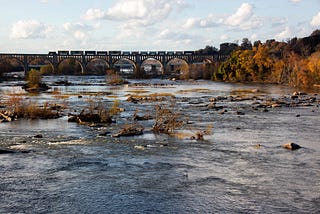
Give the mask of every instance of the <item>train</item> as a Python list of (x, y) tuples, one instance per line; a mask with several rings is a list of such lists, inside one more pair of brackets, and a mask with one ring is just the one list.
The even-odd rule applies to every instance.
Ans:
[(116, 50), (112, 51), (89, 51), (73, 50), (69, 51), (65, 50), (58, 50), (57, 52), (53, 51), (48, 52), (48, 55), (71, 55), (75, 56), (84, 55), (97, 55), (104, 56), (110, 55), (114, 56), (121, 55), (127, 55), (125, 56), (132, 55), (139, 55), (137, 54), (144, 55), (171, 55), (169, 56), (176, 55), (189, 55), (200, 54), (196, 51), (148, 51), (120, 51)]

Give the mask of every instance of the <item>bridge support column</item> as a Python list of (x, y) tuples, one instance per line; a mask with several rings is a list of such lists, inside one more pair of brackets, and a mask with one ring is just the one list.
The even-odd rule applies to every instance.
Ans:
[(29, 65), (27, 56), (23, 56), (23, 64), (25, 73), (25, 77), (27, 77), (29, 70)]

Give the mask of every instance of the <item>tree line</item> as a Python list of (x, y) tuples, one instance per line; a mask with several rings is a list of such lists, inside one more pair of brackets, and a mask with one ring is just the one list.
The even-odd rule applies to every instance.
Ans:
[(320, 84), (320, 30), (315, 30), (310, 36), (302, 38), (293, 38), (285, 42), (281, 42), (274, 40), (268, 40), (264, 43), (257, 41), (252, 44), (247, 38), (244, 38), (240, 46), (234, 45), (234, 49), (231, 53), (227, 60), (214, 66), (213, 67), (211, 79), (217, 81), (246, 82), (259, 82), (284, 84), (294, 86), (311, 86)]
[[(224, 43), (220, 44), (220, 49), (211, 46), (207, 46), (203, 49), (197, 50), (197, 52), (205, 54), (213, 54), (218, 53), (221, 55), (228, 56), (226, 60), (222, 62), (210, 62), (186, 65), (176, 66), (180, 79), (210, 79), (214, 81), (239, 82), (255, 82), (284, 84), (292, 86), (307, 86), (320, 85), (320, 30), (315, 30), (310, 36), (302, 38), (293, 38), (286, 41), (277, 41), (273, 39), (268, 40), (263, 43), (259, 40), (252, 43), (248, 38), (244, 38), (239, 46), (237, 43)], [(74, 60), (71, 59), (60, 64), (58, 70), (60, 74), (68, 74), (71, 70), (73, 74), (81, 74), (81, 66)], [(22, 70), (21, 64), (13, 59), (0, 62), (0, 80), (2, 73)], [(49, 64), (41, 68), (42, 73), (52, 73), (52, 68)], [(97, 74), (103, 74), (105, 68), (97, 68), (92, 64), (90, 69), (95, 70)], [(35, 62), (38, 64), (43, 62)]]

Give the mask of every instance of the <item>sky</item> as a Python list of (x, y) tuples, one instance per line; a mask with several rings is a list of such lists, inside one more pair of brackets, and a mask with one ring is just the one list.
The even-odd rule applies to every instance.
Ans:
[(50, 51), (67, 50), (87, 50), (160, 51), (197, 50), (208, 45), (219, 48), (221, 43), (228, 42), (237, 42), (241, 44), (242, 38), (247, 38), (252, 42), (259, 40), (263, 42), (268, 39), (275, 39), (279, 41), (286, 41), (291, 38), (308, 36), (315, 30), (320, 28), (320, 0), (0, 0), (0, 53), (46, 53)]

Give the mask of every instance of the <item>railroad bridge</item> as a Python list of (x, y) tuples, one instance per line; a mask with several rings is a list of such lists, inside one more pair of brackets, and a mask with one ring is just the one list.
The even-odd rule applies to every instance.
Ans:
[[(44, 60), (52, 66), (53, 73), (57, 73), (59, 64), (64, 61), (70, 59), (76, 60), (81, 65), (81, 74), (90, 74), (87, 70), (87, 65), (94, 60), (99, 60), (108, 68), (117, 68), (119, 61), (124, 60), (130, 63), (135, 73), (143, 64), (147, 60), (155, 60), (163, 69), (163, 73), (169, 72), (167, 68), (172, 60), (179, 60), (189, 65), (196, 63), (222, 61), (227, 57), (221, 55), (217, 52), (213, 54), (207, 54), (196, 51), (152, 51), (148, 52), (142, 51), (134, 51), (130, 52), (126, 51), (60, 51), (56, 52), (50, 52), (47, 54), (33, 54), (11, 53), (0, 53), (0, 61), (10, 59), (15, 59), (19, 61), (24, 68), (24, 72), (28, 72), (32, 68), (40, 66), (32, 63), (37, 60)], [(173, 69), (173, 65), (169, 66), (169, 70)]]

